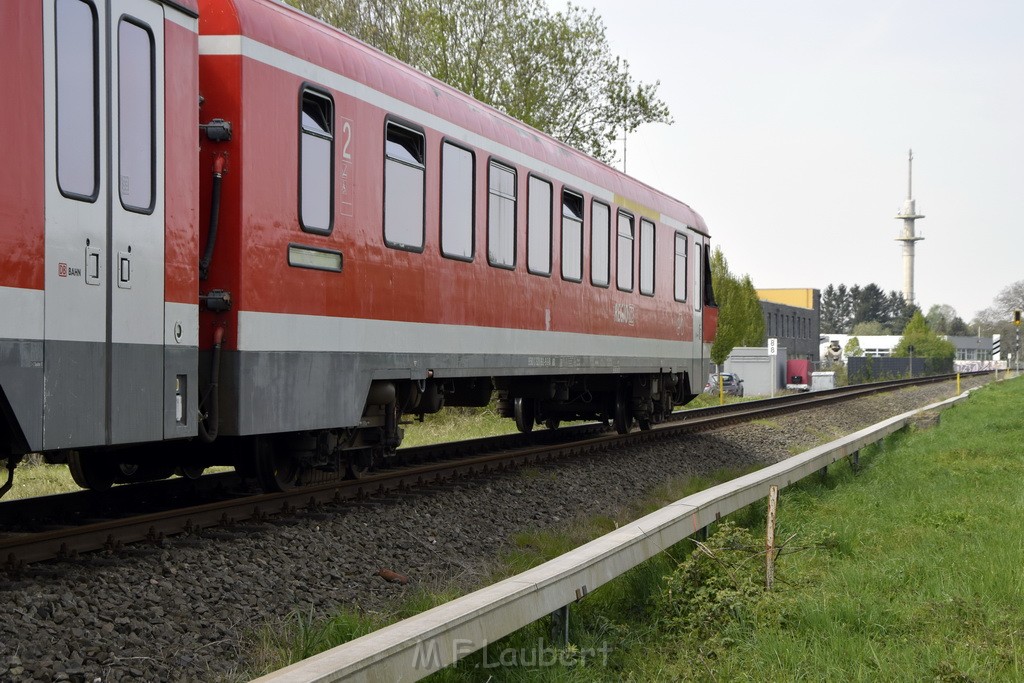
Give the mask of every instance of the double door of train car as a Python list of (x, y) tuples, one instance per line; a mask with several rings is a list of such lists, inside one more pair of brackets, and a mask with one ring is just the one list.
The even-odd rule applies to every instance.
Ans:
[(44, 71), (46, 191), (43, 445), (46, 450), (156, 440), (162, 438), (162, 406), (164, 319), (164, 7), (153, 0), (44, 0)]

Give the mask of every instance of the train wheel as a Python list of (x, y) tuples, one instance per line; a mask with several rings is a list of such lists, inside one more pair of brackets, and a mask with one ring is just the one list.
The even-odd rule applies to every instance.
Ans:
[(105, 490), (111, 487), (117, 474), (117, 468), (104, 458), (89, 454), (82, 454), (77, 451), (72, 451), (68, 456), (68, 467), (75, 483), (82, 488), (96, 490)]
[(300, 467), (296, 458), (288, 453), (283, 453), (270, 439), (263, 437), (254, 438), (253, 452), (254, 468), (257, 480), (261, 488), (267, 492), (279, 492), (291, 489), (297, 481)]
[(623, 435), (629, 433), (632, 425), (632, 419), (630, 401), (630, 396), (621, 388), (616, 394), (614, 417), (613, 421), (616, 432)]
[(650, 419), (638, 419), (638, 425), (641, 431), (649, 431), (652, 427), (652, 423)]
[(372, 449), (362, 449), (352, 453), (348, 459), (348, 463), (346, 469), (346, 476), (350, 479), (360, 479), (364, 477), (371, 471), (374, 458)]
[(546, 428), (550, 430), (556, 430), (560, 425), (560, 420), (555, 418), (547, 418), (544, 423)]
[(188, 464), (177, 467), (175, 473), (188, 480), (196, 480), (200, 478), (206, 469), (205, 466), (197, 464)]
[(525, 398), (515, 398), (515, 419), (518, 430), (523, 433), (528, 433), (532, 431), (535, 423), (535, 407), (533, 399)]

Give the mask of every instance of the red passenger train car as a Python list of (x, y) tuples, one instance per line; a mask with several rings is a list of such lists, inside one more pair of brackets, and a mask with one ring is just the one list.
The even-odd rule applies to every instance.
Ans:
[(436, 412), (444, 406), (482, 406), (497, 395), (499, 411), (525, 430), (570, 419), (608, 419), (621, 431), (653, 425), (700, 390), (716, 325), (705, 222), (686, 206), (275, 0), (10, 0), (0, 5), (0, 75), (10, 91), (0, 114), (0, 147), (8, 152), (0, 176), (0, 437), (9, 466), (29, 451), (69, 464), (78, 484), (92, 488), (228, 463), (254, 474), (269, 489), (289, 487), (304, 468), (347, 468), (356, 475), (394, 453), (402, 438), (401, 416)]

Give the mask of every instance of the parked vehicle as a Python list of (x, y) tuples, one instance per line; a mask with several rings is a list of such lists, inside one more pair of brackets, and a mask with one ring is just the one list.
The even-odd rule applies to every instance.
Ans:
[(743, 381), (739, 376), (734, 373), (716, 373), (710, 375), (707, 383), (704, 389), (704, 393), (711, 394), (716, 394), (719, 392), (720, 382), (719, 378), (721, 377), (721, 389), (724, 394), (740, 397), (744, 396)]

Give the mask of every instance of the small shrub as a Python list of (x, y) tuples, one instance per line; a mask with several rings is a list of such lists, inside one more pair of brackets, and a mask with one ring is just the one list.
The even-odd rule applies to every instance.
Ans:
[(716, 638), (725, 626), (733, 622), (748, 623), (753, 617), (755, 604), (764, 592), (763, 543), (747, 530), (728, 521), (722, 523), (706, 543), (701, 543), (666, 579), (660, 602), (660, 614), (667, 630), (702, 641)]

